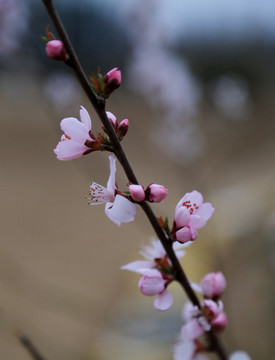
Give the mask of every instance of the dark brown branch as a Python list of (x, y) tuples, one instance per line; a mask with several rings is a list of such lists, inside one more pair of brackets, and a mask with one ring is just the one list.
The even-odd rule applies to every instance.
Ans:
[[(103, 124), (113, 146), (114, 151), (129, 181), (134, 184), (138, 184), (138, 181), (126, 156), (112, 125), (107, 117), (105, 110), (105, 101), (98, 100), (93, 92), (88, 80), (81, 66), (71, 43), (52, 1), (53, 0), (41, 0), (43, 1), (64, 45), (69, 56), (69, 64), (74, 70), (83, 88), (91, 102), (100, 119)], [(200, 307), (200, 303), (195, 293), (191, 287), (187, 277), (184, 272), (178, 260), (172, 247), (172, 243), (167, 238), (167, 236), (159, 224), (157, 219), (149, 203), (143, 202), (141, 206), (161, 242), (171, 261), (176, 279), (184, 289), (187, 295), (193, 304)], [(227, 360), (227, 357), (218, 339), (211, 329), (208, 334), (210, 345), (219, 356), (220, 360)]]
[(21, 333), (20, 332), (17, 336), (19, 340), (23, 346), (34, 360), (44, 360), (46, 359), (42, 356), (33, 343), (27, 336)]

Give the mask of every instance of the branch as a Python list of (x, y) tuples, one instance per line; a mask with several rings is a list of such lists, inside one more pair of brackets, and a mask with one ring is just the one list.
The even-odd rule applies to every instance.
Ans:
[[(138, 184), (138, 181), (115, 132), (105, 112), (105, 101), (97, 99), (83, 70), (64, 27), (54, 6), (52, 0), (42, 0), (56, 28), (69, 56), (69, 64), (75, 72), (82, 86), (104, 126), (107, 133), (113, 146), (114, 152), (117, 158), (124, 170), (129, 181), (134, 184)], [(149, 203), (143, 201), (140, 205), (142, 208), (155, 231), (165, 250), (173, 266), (175, 278), (182, 286), (192, 303), (200, 308), (200, 303), (188, 280), (172, 247), (172, 242), (170, 241), (160, 225)], [(219, 356), (220, 360), (227, 360), (227, 356), (218, 339), (212, 330), (207, 333), (211, 346), (210, 346)]]
[(19, 340), (23, 346), (34, 360), (46, 360), (40, 353), (32, 342), (27, 336), (22, 333), (19, 333), (17, 336)]

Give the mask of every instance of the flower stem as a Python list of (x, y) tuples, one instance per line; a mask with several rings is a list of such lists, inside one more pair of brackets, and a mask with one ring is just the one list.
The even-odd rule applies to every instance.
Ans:
[[(134, 184), (138, 184), (138, 181), (115, 132), (106, 114), (105, 107), (105, 101), (97, 99), (83, 70), (64, 27), (54, 6), (52, 0), (42, 0), (56, 28), (69, 56), (69, 61), (68, 65), (73, 68), (82, 86), (104, 126), (112, 144), (114, 152), (124, 170), (129, 181)], [(173, 266), (175, 279), (180, 283), (192, 303), (200, 308), (200, 303), (195, 293), (191, 287), (187, 277), (184, 272), (177, 257), (176, 256), (172, 246), (172, 242), (168, 240), (167, 236), (161, 227), (149, 203), (147, 202), (141, 202), (141, 206), (162, 244)], [(228, 360), (225, 352), (217, 337), (211, 329), (207, 334), (210, 343), (210, 347), (218, 355), (220, 360)]]

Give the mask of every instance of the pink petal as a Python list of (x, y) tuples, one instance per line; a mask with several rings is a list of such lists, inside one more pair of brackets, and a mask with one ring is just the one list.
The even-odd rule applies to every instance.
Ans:
[(188, 227), (183, 227), (183, 228), (177, 231), (176, 233), (176, 237), (177, 241), (181, 242), (182, 243), (189, 242), (187, 241), (192, 241), (196, 240), (197, 236), (197, 233), (195, 229)]
[(81, 143), (84, 144), (87, 139), (91, 140), (86, 126), (81, 122), (75, 118), (69, 117), (71, 118), (66, 118), (61, 121), (60, 126), (63, 132), (73, 140)]
[(202, 327), (201, 327), (196, 319), (191, 319), (193, 320), (189, 320), (181, 329), (181, 333), (180, 336), (182, 340), (187, 341), (191, 341), (196, 339), (202, 335), (203, 335), (204, 331)]
[(203, 227), (210, 218), (214, 212), (215, 210), (213, 206), (209, 203), (205, 203), (200, 206), (201, 207), (197, 210), (196, 215), (198, 215), (200, 218), (200, 220), (196, 227), (196, 228), (200, 228)]
[(56, 154), (58, 159), (64, 161), (74, 159), (82, 156), (87, 150), (91, 150), (91, 149), (83, 144), (70, 140), (64, 140), (59, 142), (54, 150), (55, 154)]
[(232, 353), (229, 358), (229, 360), (251, 360), (251, 359), (246, 352), (241, 351), (237, 351), (233, 353)]
[(134, 261), (125, 265), (120, 268), (123, 270), (127, 270), (135, 272), (139, 272), (139, 270), (147, 268), (153, 268), (155, 265), (155, 263), (151, 261), (139, 260), (138, 261)]
[(166, 281), (161, 277), (156, 277), (142, 276), (139, 281), (139, 288), (140, 290), (144, 295), (151, 296), (161, 293), (164, 290)]
[(154, 307), (159, 311), (163, 311), (167, 310), (171, 307), (173, 303), (173, 299), (172, 295), (168, 290), (164, 290), (163, 292), (158, 295), (154, 301)]
[(176, 226), (178, 227), (182, 227), (188, 225), (189, 225), (190, 217), (190, 213), (188, 209), (186, 207), (182, 206), (182, 207), (175, 211), (175, 218)]
[(91, 130), (92, 126), (91, 118), (90, 118), (89, 114), (86, 109), (82, 106), (81, 105), (80, 113), (80, 117), (81, 121), (85, 126), (87, 128), (88, 132)]
[(194, 342), (190, 341), (184, 341), (177, 343), (174, 347), (174, 360), (191, 360), (195, 358), (193, 356), (196, 350), (196, 346)]
[(116, 188), (115, 182), (116, 166), (116, 160), (114, 155), (112, 153), (109, 157), (110, 167), (110, 175), (107, 184), (107, 189), (112, 192), (114, 193), (114, 192)]
[(145, 276), (150, 277), (158, 278), (163, 279), (161, 274), (157, 269), (153, 268), (141, 268), (143, 269), (139, 269), (137, 272)]
[(189, 199), (192, 204), (196, 204), (196, 206), (198, 206), (200, 207), (201, 203), (202, 205), (203, 199), (202, 194), (199, 192), (195, 190), (194, 190), (185, 197), (184, 201), (189, 201)]
[(127, 223), (133, 221), (137, 212), (137, 208), (135, 204), (134, 204), (124, 197), (120, 195), (116, 195), (115, 200), (113, 203), (107, 202), (105, 208), (105, 213), (107, 217), (117, 225), (120, 226), (121, 223)]

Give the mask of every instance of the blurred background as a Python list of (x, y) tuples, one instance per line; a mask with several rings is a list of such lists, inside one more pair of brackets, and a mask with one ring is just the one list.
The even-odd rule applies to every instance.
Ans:
[[(238, 349), (246, 350), (253, 359), (271, 359), (275, 351), (274, 343), (275, 289), (274, 283), (275, 261), (275, 156), (275, 101), (275, 5), (273, 0), (232, 0), (228, 2), (217, 0), (117, 0), (55, 1), (55, 2), (86, 72), (89, 76), (100, 66), (103, 73), (118, 65), (124, 78), (121, 87), (109, 99), (106, 107), (120, 119), (128, 118), (131, 126), (123, 144), (140, 182), (146, 186), (151, 182), (161, 183), (169, 189), (169, 197), (162, 203), (154, 206), (157, 215), (168, 216), (172, 222), (176, 202), (187, 192), (198, 189), (217, 211), (181, 261), (191, 280), (199, 282), (206, 272), (222, 270), (229, 284), (223, 298), (230, 325), (221, 337), (229, 352)], [(28, 335), (48, 360), (129, 360), (172, 359), (172, 346), (182, 325), (181, 310), (186, 298), (175, 283), (170, 288), (176, 302), (168, 312), (159, 313), (153, 309), (153, 299), (142, 295), (138, 289), (138, 275), (120, 270), (120, 266), (140, 258), (139, 247), (155, 235), (140, 210), (136, 221), (118, 228), (104, 216), (104, 206), (89, 207), (87, 198), (90, 180), (105, 184), (110, 173), (106, 153), (96, 153), (68, 162), (58, 161), (52, 151), (61, 137), (60, 119), (71, 116), (79, 118), (79, 105), (85, 106), (92, 116), (94, 132), (101, 131), (97, 117), (71, 71), (64, 64), (47, 58), (41, 38), (47, 25), (56, 33), (41, 1), (0, 0), (0, 27), (1, 191), (0, 295), (0, 358), (8, 360), (18, 359), (27, 360), (29, 356), (15, 337), (19, 329)], [(126, 189), (127, 180), (118, 165), (117, 181), (121, 190)]]

